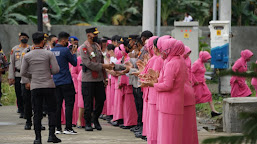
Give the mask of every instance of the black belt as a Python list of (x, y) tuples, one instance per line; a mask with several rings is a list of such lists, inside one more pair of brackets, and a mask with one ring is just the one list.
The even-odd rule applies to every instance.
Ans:
[(16, 73), (17, 72), (20, 72), (20, 69), (15, 68)]

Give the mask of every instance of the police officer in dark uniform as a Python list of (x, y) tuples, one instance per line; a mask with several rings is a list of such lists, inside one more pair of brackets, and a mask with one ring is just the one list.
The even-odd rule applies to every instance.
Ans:
[(20, 32), (19, 37), (20, 44), (12, 48), (10, 56), (10, 61), (8, 77), (10, 86), (11, 85), (15, 85), (15, 91), (17, 100), (18, 110), (19, 114), (20, 112), (20, 118), (23, 118), (24, 116), (24, 110), (22, 93), (21, 88), (21, 82), (20, 84), (21, 78), (20, 72), (21, 64), (21, 60), (20, 58), (24, 49), (29, 47), (29, 45), (27, 44), (29, 37), (26, 33), (21, 33)]
[(93, 111), (93, 100), (95, 97), (95, 110), (93, 115), (93, 119), (94, 125), (97, 130), (102, 130), (102, 128), (98, 120), (99, 117), (102, 112), (103, 107), (106, 96), (105, 91), (104, 82), (106, 78), (106, 74), (105, 69), (113, 69), (114, 64), (104, 64), (104, 58), (101, 51), (101, 47), (96, 43), (98, 39), (98, 36), (99, 32), (96, 27), (86, 29), (87, 37), (88, 38), (80, 47), (80, 53), (82, 61), (83, 66), (82, 81), (82, 93), (84, 101), (85, 112), (84, 115), (86, 123), (86, 127), (85, 130), (88, 131), (93, 131), (93, 129), (91, 125), (91, 114)]

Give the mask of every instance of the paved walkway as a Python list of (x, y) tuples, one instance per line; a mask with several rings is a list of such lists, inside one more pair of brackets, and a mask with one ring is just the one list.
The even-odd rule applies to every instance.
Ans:
[[(135, 138), (133, 133), (128, 130), (124, 130), (116, 127), (111, 126), (105, 121), (99, 121), (102, 125), (103, 129), (102, 131), (87, 132), (82, 129), (73, 129), (79, 133), (76, 135), (57, 135), (62, 141), (63, 144), (146, 144), (146, 142), (140, 139)], [(4, 106), (0, 108), (0, 144), (29, 144), (33, 143), (34, 137), (34, 130), (24, 130), (25, 119), (19, 119), (16, 110), (17, 110), (15, 106)], [(199, 138), (200, 142), (205, 138), (217, 136), (224, 135), (224, 133), (211, 133), (204, 131), (199, 131)], [(42, 131), (42, 142), (43, 144), (47, 143), (48, 134), (48, 130), (44, 130), (46, 131)], [(43, 125), (47, 127), (47, 118), (43, 118)]]

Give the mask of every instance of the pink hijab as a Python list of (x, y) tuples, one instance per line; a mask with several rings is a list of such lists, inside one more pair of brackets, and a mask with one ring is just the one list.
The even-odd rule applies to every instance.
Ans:
[(162, 49), (163, 49), (162, 52), (166, 51), (164, 52), (167, 54), (168, 54), (167, 60), (168, 59), (170, 59), (175, 56), (179, 56), (183, 54), (185, 50), (185, 47), (182, 41), (178, 40), (171, 38), (173, 39), (169, 39), (163, 40)]
[(191, 49), (187, 46), (185, 46), (185, 51), (183, 55), (185, 55), (189, 53), (190, 51), (191, 53)]
[(114, 51), (116, 58), (118, 59), (122, 58), (123, 54), (122, 56), (122, 51), (118, 48), (120, 47), (116, 47)]
[(160, 51), (162, 51), (162, 46), (163, 40), (169, 39), (172, 38), (171, 36), (167, 35), (160, 37), (157, 42), (157, 46)]
[(253, 54), (250, 50), (246, 49), (246, 50), (241, 51), (241, 56), (245, 61), (253, 56)]
[(153, 36), (150, 38), (149, 39), (146, 46), (147, 50), (152, 57), (154, 55), (153, 44), (154, 46), (153, 41), (157, 38), (159, 37), (157, 36)]
[(203, 62), (207, 62), (209, 58), (210, 60), (211, 56), (209, 53), (210, 52), (205, 51), (201, 51), (199, 55), (200, 60)]

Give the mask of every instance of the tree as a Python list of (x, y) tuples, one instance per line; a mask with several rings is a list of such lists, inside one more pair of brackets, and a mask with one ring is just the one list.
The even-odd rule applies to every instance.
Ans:
[(0, 0), (0, 22), (3, 24), (13, 24), (18, 25), (20, 23), (31, 24), (35, 22), (33, 22), (35, 17), (32, 15), (27, 15), (27, 16), (22, 13), (24, 12), (20, 12), (19, 10), (16, 9), (19, 9), (23, 7), (25, 7), (25, 5), (31, 4), (35, 4), (36, 1), (34, 0), (25, 0), (17, 2), (16, 2), (13, 0)]

